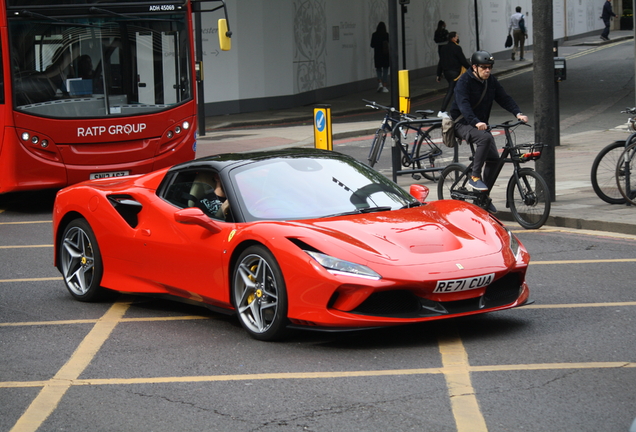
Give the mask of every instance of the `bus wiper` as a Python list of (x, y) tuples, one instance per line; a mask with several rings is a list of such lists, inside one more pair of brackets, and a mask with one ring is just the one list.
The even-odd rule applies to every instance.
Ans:
[(41, 14), (34, 12), (26, 10), (22, 10), (21, 12), (20, 10), (20, 15), (32, 17), (36, 17), (42, 19), (44, 19), (48, 21), (62, 22), (64, 21), (59, 20), (59, 19)]
[(93, 28), (97, 28), (99, 27), (91, 24), (87, 24), (77, 23), (65, 21), (52, 17), (26, 10), (23, 10), (18, 13), (22, 16), (32, 17), (54, 22), (56, 25), (60, 25), (72, 27)]

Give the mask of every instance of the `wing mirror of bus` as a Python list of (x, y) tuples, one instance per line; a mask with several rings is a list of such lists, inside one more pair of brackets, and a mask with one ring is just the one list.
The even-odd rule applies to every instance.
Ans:
[(221, 231), (221, 227), (213, 220), (209, 217), (204, 214), (200, 209), (196, 208), (186, 208), (175, 212), (174, 216), (176, 221), (176, 222), (188, 225), (197, 225), (202, 227), (208, 230), (213, 233), (217, 233)]
[(422, 203), (424, 203), (427, 198), (429, 194), (429, 188), (423, 185), (417, 184), (412, 184), (410, 187), (409, 193), (417, 200)]
[(231, 48), (231, 33), (228, 28), (227, 19), (218, 19), (218, 32), (220, 49), (223, 51), (229, 51)]

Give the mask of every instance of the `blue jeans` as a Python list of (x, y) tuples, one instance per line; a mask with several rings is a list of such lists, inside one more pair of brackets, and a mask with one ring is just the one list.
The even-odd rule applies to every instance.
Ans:
[(376, 72), (378, 80), (382, 82), (385, 86), (388, 82), (388, 77), (389, 67), (382, 67), (380, 68), (376, 68)]
[(605, 29), (603, 31), (601, 35), (602, 38), (608, 38), (610, 30), (610, 20), (608, 17), (607, 19), (603, 19), (605, 25)]

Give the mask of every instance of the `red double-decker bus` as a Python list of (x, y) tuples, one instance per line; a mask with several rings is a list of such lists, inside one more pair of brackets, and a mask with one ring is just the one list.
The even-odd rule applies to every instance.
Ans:
[(0, 0), (0, 74), (0, 165), (0, 193), (23, 190), (58, 188), (88, 179), (140, 174), (194, 158), (196, 147), (196, 105), (192, 5), (190, 0), (155, 1), (109, 0)]

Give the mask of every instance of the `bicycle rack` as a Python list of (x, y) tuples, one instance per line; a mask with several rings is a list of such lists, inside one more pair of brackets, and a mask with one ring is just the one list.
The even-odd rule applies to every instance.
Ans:
[[(404, 120), (397, 123), (394, 127), (391, 134), (393, 143), (391, 148), (392, 166), (392, 180), (396, 182), (399, 175), (411, 174), (411, 175), (420, 173), (429, 172), (440, 171), (444, 169), (444, 167), (434, 168), (426, 168), (401, 170), (402, 164), (402, 153), (397, 144), (401, 141), (399, 128), (404, 125), (419, 126), (417, 127), (439, 125), (441, 129), (442, 119), (436, 118), (434, 119), (426, 119)], [(454, 153), (453, 162), (457, 162), (459, 157), (459, 147), (457, 144), (453, 149)], [(440, 144), (445, 147), (443, 143)]]

